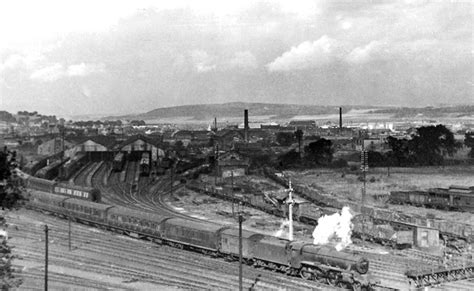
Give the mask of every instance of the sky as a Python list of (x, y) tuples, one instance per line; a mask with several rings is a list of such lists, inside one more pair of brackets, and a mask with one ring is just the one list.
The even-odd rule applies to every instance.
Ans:
[(0, 109), (15, 113), (20, 110), (37, 111), (42, 114), (61, 116), (140, 113), (163, 107), (193, 104), (225, 103), (233, 101), (321, 105), (434, 106), (445, 104), (474, 104), (473, 87), (473, 7), (470, 1), (455, 1), (327, 0), (219, 1), (83, 0), (79, 1), (49, 0), (0, 1)]

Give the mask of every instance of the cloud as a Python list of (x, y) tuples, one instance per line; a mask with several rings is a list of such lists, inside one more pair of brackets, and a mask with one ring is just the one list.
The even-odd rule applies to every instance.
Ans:
[(74, 65), (70, 65), (67, 70), (67, 75), (70, 76), (84, 76), (96, 73), (101, 73), (105, 72), (105, 66), (103, 63), (97, 64), (90, 64), (80, 63), (82, 64)]
[(33, 80), (44, 82), (52, 82), (64, 77), (65, 75), (65, 71), (63, 65), (57, 63), (50, 66), (34, 71), (29, 77)]
[(193, 50), (190, 54), (195, 69), (200, 73), (207, 72), (215, 70), (217, 66), (214, 62), (214, 58), (209, 55), (206, 51), (200, 50)]
[(33, 80), (44, 82), (53, 82), (66, 77), (82, 77), (93, 74), (105, 72), (105, 66), (103, 63), (97, 64), (90, 64), (82, 63), (74, 65), (71, 65), (66, 68), (61, 64), (57, 63), (43, 68), (35, 71), (29, 76)]
[(327, 64), (336, 59), (339, 58), (342, 52), (340, 44), (335, 40), (325, 35), (313, 42), (306, 41), (284, 53), (266, 66), (270, 72), (278, 71), (285, 71), (309, 69), (321, 66)]
[(364, 46), (354, 48), (346, 57), (346, 60), (350, 63), (358, 64), (365, 63), (371, 60), (376, 57), (380, 57), (381, 52), (384, 48), (384, 43), (379, 41), (371, 41), (371, 42)]
[(246, 69), (256, 69), (257, 67), (257, 60), (255, 56), (249, 51), (245, 51), (241, 52), (236, 52), (233, 57), (230, 61), (229, 64), (231, 68)]

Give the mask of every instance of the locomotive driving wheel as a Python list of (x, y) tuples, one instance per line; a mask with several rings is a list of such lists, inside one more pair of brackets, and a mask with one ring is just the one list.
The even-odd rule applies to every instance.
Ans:
[(313, 273), (312, 273), (310, 268), (308, 267), (302, 267), (300, 271), (300, 274), (301, 278), (308, 280), (311, 280), (313, 276)]
[(331, 272), (328, 272), (326, 279), (327, 284), (331, 285), (332, 286), (336, 286), (338, 282), (338, 277), (337, 273), (333, 272), (329, 271)]

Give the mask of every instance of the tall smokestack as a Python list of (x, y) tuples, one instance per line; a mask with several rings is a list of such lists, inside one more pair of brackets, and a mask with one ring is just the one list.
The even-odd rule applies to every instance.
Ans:
[(244, 111), (244, 129), (245, 141), (248, 142), (248, 131), (249, 127), (248, 120), (248, 111), (246, 108)]
[(339, 128), (342, 129), (342, 107), (339, 107)]
[(217, 119), (215, 116), (214, 123), (214, 131), (217, 132)]

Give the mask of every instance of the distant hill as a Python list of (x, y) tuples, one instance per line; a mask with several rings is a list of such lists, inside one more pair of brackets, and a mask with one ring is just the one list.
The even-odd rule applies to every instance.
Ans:
[[(335, 114), (339, 114), (339, 107), (335, 106), (295, 105), (297, 104), (277, 104), (255, 103), (231, 102), (233, 103), (190, 105), (162, 108), (155, 109), (146, 113), (120, 116), (110, 116), (102, 118), (111, 120), (115, 119), (144, 120), (153, 120), (169, 118), (185, 117), (196, 120), (211, 120), (215, 117), (220, 118), (239, 117), (243, 117), (244, 110), (248, 108), (250, 116), (272, 116), (272, 119), (288, 119), (295, 116), (308, 115)], [(382, 107), (356, 106), (343, 106), (343, 114), (353, 109), (379, 109)]]

